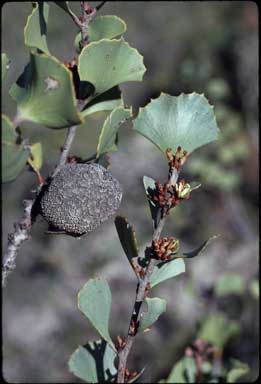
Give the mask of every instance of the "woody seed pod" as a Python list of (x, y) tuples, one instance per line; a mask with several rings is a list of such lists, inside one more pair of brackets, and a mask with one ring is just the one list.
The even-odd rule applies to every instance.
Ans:
[(116, 212), (120, 205), (122, 194), (122, 189), (118, 181), (114, 178), (110, 172), (100, 165), (95, 163), (83, 164), (72, 163), (64, 165), (47, 187), (40, 201), (42, 215), (47, 221), (51, 230), (55, 232), (65, 232), (73, 236), (79, 236), (92, 231)]

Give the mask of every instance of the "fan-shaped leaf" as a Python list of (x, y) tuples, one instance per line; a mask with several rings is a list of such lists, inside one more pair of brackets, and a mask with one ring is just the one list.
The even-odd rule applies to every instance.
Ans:
[(164, 281), (168, 279), (176, 276), (184, 272), (185, 272), (185, 264), (183, 260), (183, 259), (178, 258), (170, 261), (159, 263), (154, 269), (150, 279), (150, 286), (153, 287)]
[(97, 42), (91, 43), (84, 47), (79, 56), (79, 73), (80, 79), (92, 83), (95, 88), (95, 95), (100, 94), (117, 85), (127, 81), (141, 81), (146, 68), (143, 63), (143, 57), (139, 54), (137, 50), (129, 46), (129, 44), (122, 39), (116, 40), (103, 39)]
[(8, 117), (2, 114), (2, 182), (9, 182), (15, 179), (23, 169), (27, 161), (29, 154), (29, 149), (25, 148), (23, 142), (18, 144), (17, 142), (18, 138), (14, 127), (12, 123)]
[(155, 322), (156, 322), (159, 317), (162, 313), (166, 311), (166, 301), (165, 299), (157, 298), (146, 298), (145, 300), (148, 307), (147, 312), (144, 312), (141, 319), (139, 327), (139, 332), (141, 332), (145, 330), (149, 327)]
[(116, 353), (112, 349), (104, 340), (98, 340), (100, 341), (90, 342), (84, 346), (80, 346), (72, 355), (69, 361), (69, 368), (72, 373), (76, 376), (80, 378), (88, 383), (108, 383), (115, 382), (116, 373), (117, 373), (114, 363), (116, 357)]
[(117, 150), (116, 143), (115, 145), (116, 138), (119, 128), (131, 115), (131, 109), (125, 109), (121, 105), (112, 111), (106, 119), (103, 125), (99, 139), (97, 150), (97, 158), (103, 153), (109, 152)]
[(104, 16), (97, 16), (91, 23), (88, 30), (88, 37), (90, 42), (97, 41), (103, 39), (112, 39), (121, 35), (126, 31), (126, 25), (124, 21), (118, 17), (114, 15), (106, 15)]
[(28, 16), (27, 22), (25, 27), (24, 32), (25, 45), (31, 48), (37, 48), (46, 53), (49, 54), (46, 38), (47, 32), (47, 26), (49, 11), (49, 4), (46, 2), (34, 2), (34, 8), (31, 15)]
[(141, 108), (137, 117), (134, 121), (134, 129), (151, 141), (160, 149), (165, 153), (167, 148), (171, 148), (173, 152), (180, 146), (189, 153), (198, 148), (218, 138), (218, 129), (212, 107), (204, 96), (194, 93), (186, 95), (182, 94), (178, 97), (165, 94), (162, 93), (157, 99), (151, 101), (145, 108)]
[(44, 54), (31, 53), (30, 62), (25, 68), (24, 72), (19, 78), (16, 84), (13, 85), (10, 91), (10, 94), (18, 104), (19, 119), (26, 120), (45, 125), (50, 128), (64, 128), (81, 123), (81, 117), (76, 106), (76, 101), (71, 72), (65, 66), (52, 56), (48, 56)]
[(111, 294), (109, 286), (106, 280), (101, 278), (95, 278), (88, 281), (79, 292), (78, 297), (78, 307), (89, 320), (91, 323), (97, 330), (100, 334), (110, 345), (114, 346), (114, 345), (109, 334), (109, 322), (111, 302)]
[[(116, 16), (108, 15), (103, 16), (98, 16), (90, 23), (88, 31), (88, 38), (89, 42), (98, 41), (102, 39), (112, 39), (121, 35), (126, 31), (126, 25), (123, 20)], [(78, 33), (75, 39), (75, 47), (78, 53), (80, 52), (79, 44), (81, 40), (81, 33)]]

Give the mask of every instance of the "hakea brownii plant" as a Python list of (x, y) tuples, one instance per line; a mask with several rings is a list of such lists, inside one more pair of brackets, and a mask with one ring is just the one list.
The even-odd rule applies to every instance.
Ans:
[[(89, 280), (78, 293), (78, 306), (101, 336), (100, 340), (89, 342), (75, 351), (69, 360), (69, 369), (77, 376), (88, 383), (113, 382), (123, 383), (138, 380), (143, 371), (131, 373), (127, 366), (127, 360), (137, 335), (147, 331), (166, 309), (166, 300), (150, 296), (154, 287), (168, 279), (185, 272), (184, 259), (196, 256), (205, 248), (209, 241), (205, 241), (196, 249), (190, 252), (184, 252), (180, 249), (179, 240), (172, 236), (162, 237), (165, 221), (171, 210), (190, 197), (191, 192), (197, 188), (187, 183), (184, 179), (178, 180), (181, 169), (194, 150), (217, 139), (219, 132), (213, 110), (204, 95), (195, 93), (174, 96), (163, 93), (140, 110), (135, 118), (131, 107), (125, 106), (120, 86), (124, 82), (141, 81), (146, 70), (142, 55), (124, 40), (123, 35), (126, 30), (126, 23), (118, 17), (110, 15), (99, 16), (98, 12), (106, 2), (102, 2), (95, 7), (84, 1), (80, 2), (81, 15), (75, 15), (68, 2), (53, 2), (72, 19), (78, 29), (74, 44), (76, 54), (73, 59), (62, 62), (49, 51), (47, 31), (50, 2), (32, 2), (32, 12), (28, 17), (24, 32), (25, 47), (28, 51), (28, 63), (9, 93), (17, 105), (17, 112), (13, 119), (2, 114), (2, 182), (7, 183), (16, 179), (26, 167), (36, 173), (38, 185), (32, 199), (25, 201), (23, 218), (14, 225), (14, 232), (9, 234), (7, 247), (2, 266), (2, 285), (6, 286), (7, 278), (16, 266), (15, 262), (21, 245), (29, 239), (32, 226), (36, 224), (36, 217), (41, 214), (48, 223), (48, 234), (57, 233), (79, 238), (91, 232), (115, 214), (121, 202), (123, 188), (107, 169), (110, 165), (109, 154), (117, 149), (120, 127), (124, 122), (132, 120), (134, 131), (149, 140), (166, 155), (169, 169), (165, 182), (160, 182), (144, 175), (143, 182), (151, 213), (153, 231), (151, 241), (142, 255), (139, 251), (135, 231), (126, 218), (118, 215), (114, 220), (120, 242), (137, 279), (136, 296), (126, 338), (118, 336), (116, 345), (110, 336), (109, 325), (111, 294), (107, 280), (95, 277)], [(46, 127), (46, 135), (51, 128), (59, 135), (60, 130), (66, 129), (67, 133), (58, 163), (44, 178), (40, 171), (43, 161), (41, 142), (31, 144), (29, 139), (23, 139), (20, 126), (29, 122)], [(97, 144), (86, 160), (82, 159), (75, 153), (71, 153), (71, 146), (77, 138), (77, 128), (86, 124), (88, 129), (89, 116), (98, 112), (106, 112)], [(2, 54), (2, 81), (6, 78), (9, 59), (6, 54)]]

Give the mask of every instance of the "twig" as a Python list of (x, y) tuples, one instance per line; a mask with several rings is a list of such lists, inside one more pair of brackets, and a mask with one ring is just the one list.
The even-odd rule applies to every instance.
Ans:
[(8, 235), (8, 242), (6, 254), (5, 254), (3, 259), (2, 276), (2, 287), (5, 287), (8, 275), (15, 269), (16, 265), (16, 258), (19, 249), (23, 242), (29, 239), (29, 233), (32, 223), (31, 213), (34, 200), (24, 200), (23, 205), (24, 203), (24, 215), (20, 221), (14, 224), (15, 231), (11, 234)]
[[(119, 353), (119, 359), (118, 372), (117, 383), (125, 383), (125, 375), (127, 360), (129, 354), (135, 339), (139, 327), (140, 319), (142, 312), (141, 310), (143, 302), (148, 293), (150, 286), (149, 282), (155, 266), (160, 262), (156, 259), (151, 259), (147, 267), (144, 277), (140, 279), (137, 286), (136, 295), (135, 301), (133, 309), (129, 327), (128, 334), (123, 347)], [(158, 224), (153, 233), (152, 240), (158, 240), (160, 237), (165, 223), (166, 217), (166, 213), (163, 211), (161, 218)], [(172, 168), (170, 178), (171, 184), (175, 185), (177, 181), (178, 177), (178, 172), (176, 168)]]
[(55, 177), (56, 175), (60, 170), (66, 163), (68, 155), (74, 139), (76, 132), (77, 126), (73, 126), (69, 128), (68, 129), (67, 134), (64, 145), (63, 145), (61, 153), (59, 162), (53, 173), (51, 177)]
[(81, 29), (81, 35), (82, 37), (81, 42), (81, 46), (84, 47), (88, 42), (88, 33), (89, 25), (95, 16), (96, 14), (96, 8), (92, 8), (87, 1), (81, 1), (82, 15), (82, 22), (80, 27)]

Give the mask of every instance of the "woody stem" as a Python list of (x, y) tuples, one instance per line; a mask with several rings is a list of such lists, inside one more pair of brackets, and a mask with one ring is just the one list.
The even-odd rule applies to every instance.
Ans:
[[(135, 337), (138, 331), (141, 316), (142, 312), (141, 310), (144, 300), (148, 293), (150, 287), (149, 286), (150, 279), (154, 269), (158, 262), (158, 260), (154, 259), (150, 259), (150, 260), (143, 278), (138, 281), (136, 292), (136, 296), (128, 331), (128, 334), (123, 347), (120, 351), (118, 355), (119, 359), (118, 370), (117, 383), (125, 383), (125, 375), (127, 360), (135, 339)], [(155, 229), (152, 237), (152, 241), (160, 238), (166, 219), (166, 214), (163, 209), (163, 213), (161, 218)], [(172, 184), (175, 184), (178, 178), (178, 172), (174, 167), (171, 171), (170, 179)]]

